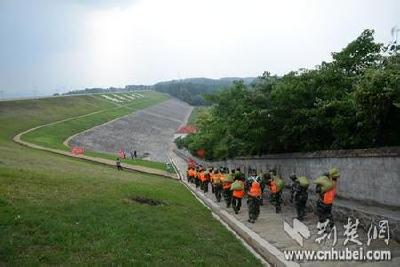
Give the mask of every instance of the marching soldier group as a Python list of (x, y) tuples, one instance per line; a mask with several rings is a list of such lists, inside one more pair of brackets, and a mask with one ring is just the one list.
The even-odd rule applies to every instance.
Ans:
[[(275, 208), (276, 213), (281, 213), (282, 197), (282, 193), (285, 187), (283, 179), (277, 174), (276, 170), (271, 170), (259, 176), (254, 170), (247, 178), (240, 170), (240, 168), (230, 170), (227, 168), (212, 168), (206, 169), (200, 165), (196, 166), (192, 164), (188, 166), (187, 177), (188, 182), (192, 183), (206, 195), (209, 191), (209, 186), (211, 183), (211, 191), (215, 196), (217, 202), (221, 202), (223, 197), (227, 208), (232, 207), (235, 214), (239, 214), (242, 203), (242, 199), (246, 197), (249, 215), (248, 222), (253, 223), (257, 220), (260, 213), (260, 206), (263, 205), (263, 193), (269, 191), (269, 201)], [(329, 219), (329, 226), (333, 227), (334, 223), (332, 215), (332, 207), (336, 194), (336, 181), (340, 176), (339, 172), (336, 168), (332, 168), (314, 181), (317, 195), (316, 212), (321, 223)], [(306, 213), (306, 206), (308, 198), (308, 188), (311, 182), (304, 176), (297, 177), (295, 173), (289, 176), (291, 183), (290, 188), (290, 202), (295, 204), (298, 220), (303, 221)]]

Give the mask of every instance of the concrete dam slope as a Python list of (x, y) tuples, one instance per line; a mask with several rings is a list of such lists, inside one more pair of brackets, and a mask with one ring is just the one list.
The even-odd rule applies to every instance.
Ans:
[(175, 132), (181, 125), (185, 123), (193, 108), (188, 104), (176, 99), (170, 99), (159, 104), (136, 112), (111, 122), (95, 127), (76, 136), (69, 141), (69, 146), (83, 146), (87, 150), (112, 153), (117, 153), (122, 147), (126, 151), (128, 157), (130, 151), (136, 150), (139, 157), (144, 156), (146, 159), (163, 162), (168, 159), (167, 154), (174, 137)]

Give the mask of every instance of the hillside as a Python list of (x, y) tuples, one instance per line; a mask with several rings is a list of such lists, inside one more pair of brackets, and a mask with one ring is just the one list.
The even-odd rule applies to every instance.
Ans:
[[(21, 132), (35, 126), (103, 110), (116, 108), (118, 104), (98, 96), (89, 95), (29, 100), (0, 102), (0, 265), (12, 266), (25, 265), (169, 265), (209, 265), (256, 266), (260, 264), (242, 245), (237, 239), (212, 217), (209, 211), (204, 207), (178, 182), (157, 176), (137, 173), (119, 172), (109, 167), (25, 147), (12, 142), (12, 137)], [(153, 206), (136, 202), (147, 198), (159, 201), (161, 205)], [(217, 252), (214, 247), (220, 248)], [(234, 259), (229, 256), (236, 255)], [(49, 137), (43, 136), (43, 140)]]
[(228, 78), (215, 79), (201, 78), (194, 78), (161, 82), (154, 85), (153, 86), (154, 89), (161, 92), (167, 93), (184, 101), (192, 105), (198, 106), (199, 105), (205, 105), (206, 103), (204, 98), (204, 94), (210, 94), (220, 90), (225, 89), (232, 85), (234, 81), (243, 80), (245, 84), (249, 84), (256, 78), (241, 78), (232, 77)]
[(126, 85), (125, 88), (116, 88), (112, 87), (104, 89), (105, 88), (87, 88), (83, 90), (76, 90), (65, 93), (64, 95), (85, 94), (129, 92), (141, 90), (154, 90), (166, 93), (178, 98), (192, 105), (203, 105), (207, 103), (202, 95), (211, 93), (224, 89), (232, 85), (234, 81), (242, 80), (247, 85), (251, 84), (256, 78), (254, 77), (247, 77), (243, 78), (237, 77), (225, 77), (220, 79), (200, 78), (191, 78), (158, 82), (152, 85)]
[(186, 118), (191, 113), (192, 107), (186, 103), (172, 98), (156, 105), (152, 105), (120, 119), (112, 122), (92, 129), (83, 133), (79, 134), (70, 140), (69, 144), (79, 146), (83, 146), (88, 149), (98, 151), (102, 151), (110, 153), (116, 153), (120, 148), (124, 148), (127, 152), (136, 150), (138, 156), (158, 163), (165, 168), (165, 162), (169, 159), (168, 155), (170, 147), (177, 129), (184, 123)]

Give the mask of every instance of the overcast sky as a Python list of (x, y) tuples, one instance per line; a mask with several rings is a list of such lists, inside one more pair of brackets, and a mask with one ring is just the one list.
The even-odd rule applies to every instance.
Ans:
[(164, 80), (193, 77), (257, 76), (266, 70), (278, 75), (302, 68), (312, 68), (323, 60), (330, 60), (330, 52), (339, 50), (355, 38), (366, 28), (374, 29), (376, 40), (387, 44), (391, 39), (390, 30), (395, 25), (400, 25), (400, 0), (378, 0), (374, 1), (360, 0), (295, 0), (291, 1), (279, 0), (197, 0), (0, 0), (0, 89), (1, 97), (9, 97), (43, 95), (90, 87), (124, 86), (128, 84), (150, 84)]

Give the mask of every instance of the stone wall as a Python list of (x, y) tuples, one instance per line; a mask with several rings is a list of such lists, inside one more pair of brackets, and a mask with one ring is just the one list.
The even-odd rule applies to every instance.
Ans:
[[(326, 151), (310, 153), (302, 153), (280, 154), (248, 158), (245, 157), (215, 162), (202, 162), (207, 166), (227, 166), (231, 168), (239, 167), (246, 172), (250, 169), (255, 169), (259, 172), (264, 172), (271, 168), (276, 168), (281, 176), (289, 183), (288, 176), (293, 172), (299, 175), (303, 175), (313, 180), (319, 176), (330, 168), (335, 167), (339, 169), (341, 173), (341, 177), (338, 182), (338, 197), (346, 199), (356, 200), (375, 205), (379, 205), (390, 206), (396, 209), (400, 208), (400, 148), (387, 148), (385, 149), (341, 150), (333, 151)], [(188, 156), (186, 151), (181, 152)]]
[[(298, 175), (304, 175), (313, 180), (331, 167), (337, 167), (341, 173), (341, 177), (338, 182), (338, 198), (333, 208), (335, 220), (346, 222), (348, 217), (360, 220), (360, 226), (367, 231), (371, 223), (377, 225), (380, 220), (389, 220), (391, 238), (400, 242), (400, 149), (396, 148), (388, 149), (349, 150), (314, 152), (316, 153), (299, 153), (285, 154), (248, 158), (243, 157), (224, 161), (208, 162), (196, 159), (186, 151), (175, 149), (175, 153), (186, 159), (192, 158), (204, 166), (226, 166), (230, 168), (239, 168), (246, 173), (251, 169), (255, 169), (259, 172), (264, 172), (272, 168), (276, 168), (279, 174), (290, 184), (288, 177), (293, 171)], [(308, 206), (310, 211), (314, 210), (317, 197), (313, 191), (314, 187), (310, 186)], [(286, 203), (289, 198), (289, 192), (285, 189), (283, 199)]]

